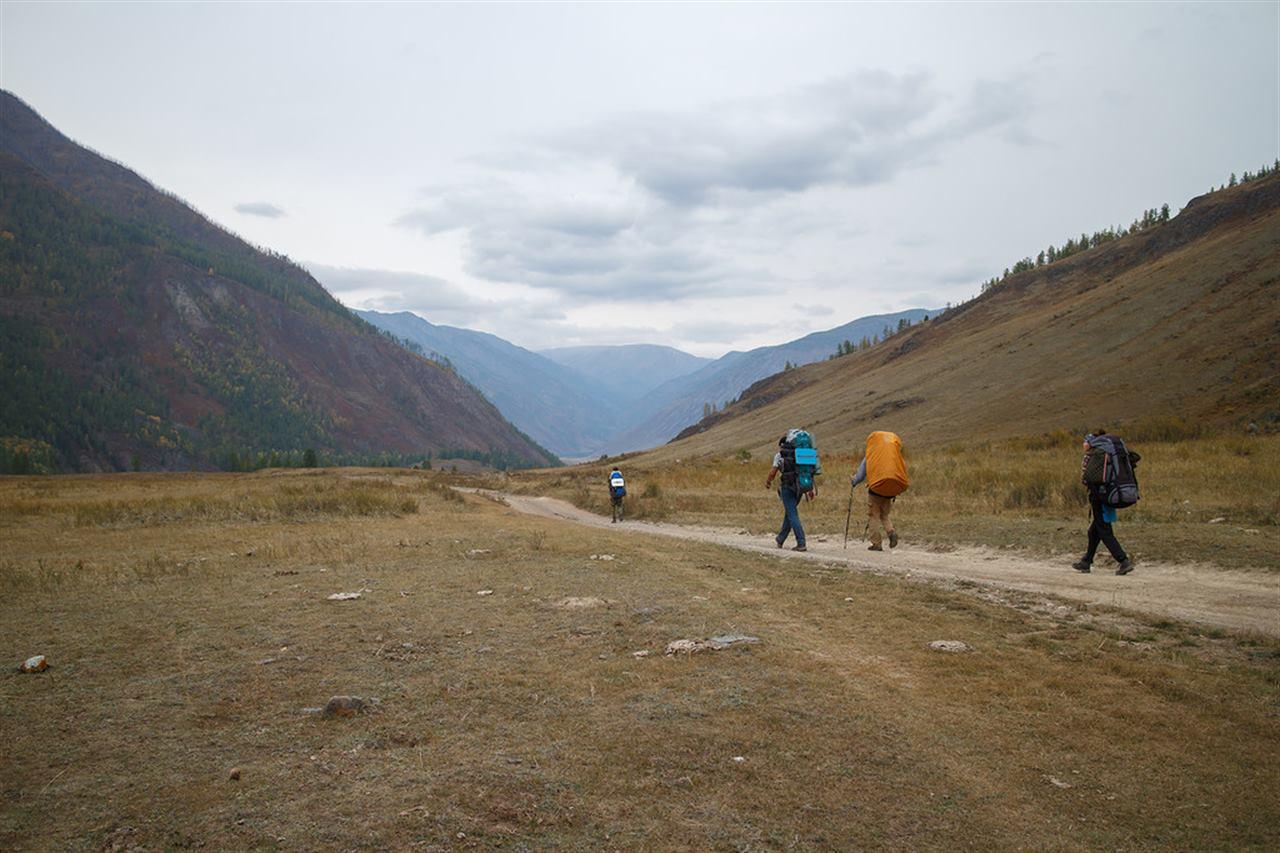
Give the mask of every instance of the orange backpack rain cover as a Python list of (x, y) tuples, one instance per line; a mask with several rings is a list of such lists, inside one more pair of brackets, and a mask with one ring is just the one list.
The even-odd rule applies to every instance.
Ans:
[(896, 497), (908, 488), (909, 482), (899, 436), (892, 432), (876, 431), (869, 435), (866, 444), (867, 476), (868, 489), (876, 494), (885, 497)]

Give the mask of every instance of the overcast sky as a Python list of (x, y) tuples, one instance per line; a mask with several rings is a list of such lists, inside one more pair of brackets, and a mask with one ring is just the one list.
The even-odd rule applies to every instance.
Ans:
[(962, 301), (1015, 260), (1075, 234), (1127, 222), (1166, 201), (1176, 210), (1193, 196), (1280, 156), (1280, 3), (435, 5), (30, 3), (0, 2), (0, 81), (70, 137), (124, 163), (255, 243), (289, 254), (351, 307), (414, 311), (430, 321), (487, 330), (529, 348), (589, 343), (665, 343), (703, 356), (784, 341), (872, 313)]

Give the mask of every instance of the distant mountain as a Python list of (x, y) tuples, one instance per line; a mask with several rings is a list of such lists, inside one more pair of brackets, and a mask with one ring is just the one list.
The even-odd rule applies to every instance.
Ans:
[(707, 404), (719, 407), (732, 400), (755, 382), (784, 370), (788, 364), (798, 366), (824, 360), (846, 341), (856, 347), (864, 337), (870, 340), (898, 329), (900, 323), (915, 324), (935, 311), (910, 309), (900, 312), (864, 317), (825, 331), (815, 332), (787, 343), (759, 348), (744, 352), (731, 352), (695, 371), (663, 383), (632, 404), (632, 411), (639, 414), (626, 431), (616, 437), (613, 446), (620, 451), (647, 448), (670, 440), (685, 428), (702, 420)]
[(617, 400), (629, 403), (638, 400), (665, 382), (691, 373), (711, 363), (711, 359), (701, 358), (670, 347), (646, 344), (611, 346), (581, 346), (550, 349), (541, 351), (542, 355), (593, 380), (613, 395)]
[(815, 430), (827, 459), (856, 455), (870, 429), (895, 430), (913, 447), (1063, 433), (1052, 441), (1069, 451), (1072, 437), (1101, 426), (1133, 439), (1135, 444), (1216, 430), (1280, 432), (1280, 294), (1277, 289), (1280, 249), (1280, 175), (1275, 174), (1192, 199), (1178, 215), (1062, 259), (1010, 275), (975, 298), (897, 334), (874, 348), (769, 377), (746, 390), (738, 403), (698, 424), (672, 445), (657, 448), (631, 464), (667, 465), (674, 459), (747, 450), (768, 454), (781, 431), (800, 422)]
[(284, 257), (257, 250), (126, 168), (71, 142), (15, 96), (0, 90), (0, 400), (0, 463), (17, 451), (43, 453), (61, 470), (161, 469), (226, 467), (265, 451), (297, 455), (310, 448), (325, 458), (356, 459), (401, 454), (464, 455), (503, 466), (555, 464), (554, 457), (504, 420), (498, 411), (454, 371), (402, 349), (337, 303), (310, 275)]
[(421, 348), (425, 354), (444, 356), (460, 374), (482, 391), (510, 421), (553, 452), (570, 458), (598, 455), (621, 425), (621, 406), (612, 389), (551, 359), (512, 344), (492, 334), (433, 324), (407, 311), (393, 314), (360, 310), (356, 314), (378, 327)]

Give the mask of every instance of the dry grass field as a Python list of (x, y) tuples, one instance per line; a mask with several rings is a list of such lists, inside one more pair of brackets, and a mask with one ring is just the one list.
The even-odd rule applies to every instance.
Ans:
[[(597, 849), (1151, 849), (1277, 849), (1280, 832), (1280, 643), (1120, 615), (1101, 623), (1066, 605), (1050, 616), (999, 606), (969, 594), (738, 551), (525, 517), (484, 498), (454, 494), (440, 474), (346, 470), (220, 475), (0, 478), (0, 646), (11, 665), (42, 652), (53, 667), (40, 675), (0, 675), (0, 848), (78, 848), (443, 849), (478, 847)], [(901, 514), (906, 531), (926, 530), (927, 508), (957, 485), (941, 468), (948, 451), (912, 461), (920, 478)], [(759, 502), (762, 524), (775, 515), (758, 460), (712, 466), (706, 475), (742, 483), (740, 499)], [(710, 484), (637, 477), (638, 506), (685, 514), (682, 501)], [(970, 496), (998, 518), (1068, 516), (1070, 496), (1050, 488), (1049, 507), (1008, 507), (995, 491)], [(667, 642), (733, 632), (759, 636), (759, 644), (669, 659)], [(343, 720), (305, 712), (339, 693), (378, 699), (374, 712)], [(1209, 485), (1189, 496), (1195, 524), (1217, 510)], [(1152, 525), (1181, 523), (1147, 481)], [(938, 638), (968, 642), (973, 651), (946, 655), (927, 646)], [(1173, 464), (1156, 446), (1143, 447), (1153, 473)], [(1057, 449), (1043, 448), (1044, 465), (1057, 473)], [(1270, 439), (1249, 452), (1272, 460)], [(358, 590), (360, 600), (332, 601), (326, 597)], [(707, 520), (739, 512), (710, 506)]]
[[(958, 543), (1017, 549), (1062, 557), (1064, 565), (1083, 554), (1089, 509), (1079, 479), (1080, 437), (1061, 433), (914, 450), (905, 436), (911, 487), (895, 504), (894, 519), (903, 537), (944, 547)], [(1137, 470), (1144, 498), (1136, 506), (1120, 511), (1116, 535), (1137, 559), (1280, 571), (1280, 435), (1241, 436), (1167, 439), (1160, 437), (1177, 431), (1149, 429), (1131, 433), (1130, 445), (1143, 455)], [(777, 529), (783, 512), (775, 494), (763, 486), (773, 454), (743, 451), (733, 454), (657, 463), (646, 457), (621, 463), (628, 477), (628, 510), (631, 517), (746, 529), (756, 534)], [(846, 452), (823, 453), (824, 476), (819, 478), (818, 500), (801, 505), (802, 519), (810, 535), (842, 536), (849, 507), (849, 480), (861, 454)], [(554, 494), (605, 516), (610, 512), (604, 483), (609, 465), (587, 466), (516, 476), (514, 490)], [(866, 519), (866, 488), (860, 485), (854, 496), (850, 537), (862, 536)]]

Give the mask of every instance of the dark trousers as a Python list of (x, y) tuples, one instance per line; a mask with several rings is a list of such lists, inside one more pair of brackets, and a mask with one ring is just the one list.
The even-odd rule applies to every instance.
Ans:
[(611, 496), (611, 504), (613, 521), (618, 521), (623, 519), (623, 498), (619, 496)]
[(805, 534), (799, 517), (798, 506), (801, 496), (789, 487), (783, 486), (778, 493), (784, 508), (784, 516), (780, 530), (776, 537), (777, 544), (781, 545), (785, 542), (789, 534), (794, 531), (797, 546), (805, 546)]
[(1104, 521), (1102, 516), (1103, 510), (1101, 502), (1095, 496), (1090, 496), (1090, 501), (1092, 520), (1088, 532), (1088, 549), (1084, 558), (1085, 562), (1091, 562), (1097, 550), (1099, 543), (1104, 543), (1112, 556), (1118, 562), (1122, 562), (1127, 559), (1127, 555), (1115, 536), (1111, 524)]

